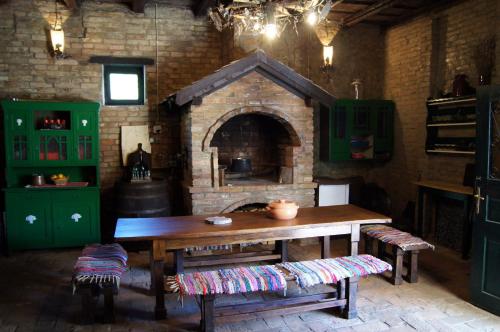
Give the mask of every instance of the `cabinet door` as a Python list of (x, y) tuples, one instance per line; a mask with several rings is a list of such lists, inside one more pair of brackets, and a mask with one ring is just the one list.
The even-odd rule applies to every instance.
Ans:
[(55, 193), (52, 197), (52, 207), (54, 220), (55, 236), (55, 242), (57, 246), (69, 246), (82, 245), (87, 243), (99, 241), (99, 233), (97, 220), (98, 202), (98, 192), (85, 192), (81, 190), (66, 190), (62, 192)]
[(331, 113), (330, 124), (331, 131), (330, 132), (330, 142), (331, 140), (330, 152), (331, 160), (350, 160), (350, 150), (351, 128), (348, 124), (350, 121), (349, 116), (350, 118), (350, 105), (339, 102), (334, 107)]
[(375, 137), (374, 144), (375, 150), (375, 154), (379, 157), (383, 157), (388, 158), (391, 156), (393, 147), (393, 120), (394, 106), (391, 101), (385, 102), (375, 103), (374, 108), (372, 111), (375, 116), (375, 129), (374, 127)]
[(24, 249), (39, 248), (51, 246), (52, 242), (52, 238), (50, 218), (50, 204), (48, 198), (42, 193), (29, 192), (27, 193), (6, 193), (6, 217), (8, 245), (10, 249), (14, 250), (19, 249)]
[(29, 159), (30, 152), (29, 150), (27, 125), (28, 117), (27, 113), (21, 110), (11, 110), (7, 112), (6, 121), (6, 150), (7, 154), (6, 159), (14, 164), (22, 164)]
[(44, 162), (45, 163), (52, 163), (57, 162), (59, 165), (61, 161), (66, 161), (70, 159), (69, 155), (70, 137), (68, 134), (64, 134), (60, 132), (58, 133), (37, 133), (36, 137), (35, 148), (35, 160)]
[(77, 161), (85, 163), (85, 162), (89, 162), (93, 163), (98, 161), (97, 150), (97, 137), (93, 135), (83, 135), (79, 134), (75, 136), (76, 142), (76, 147), (75, 152)]
[(76, 127), (75, 128), (77, 133), (82, 134), (93, 134), (96, 132), (97, 128), (96, 116), (96, 112), (92, 111), (78, 111), (74, 113)]

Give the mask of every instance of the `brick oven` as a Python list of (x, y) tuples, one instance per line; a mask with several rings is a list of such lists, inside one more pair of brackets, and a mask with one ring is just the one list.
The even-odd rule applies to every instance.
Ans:
[[(247, 57), (232, 63), (170, 96), (164, 101), (169, 111), (181, 111), (181, 142), (185, 160), (183, 186), (185, 203), (192, 214), (215, 214), (232, 211), (248, 204), (265, 203), (277, 199), (287, 199), (297, 201), (301, 207), (314, 206), (313, 159), (313, 115), (315, 106), (333, 104), (334, 97), (321, 88), (283, 64), (269, 57), (263, 51), (257, 51)], [(232, 161), (236, 158), (251, 159), (251, 172), (239, 172), (232, 170)]]

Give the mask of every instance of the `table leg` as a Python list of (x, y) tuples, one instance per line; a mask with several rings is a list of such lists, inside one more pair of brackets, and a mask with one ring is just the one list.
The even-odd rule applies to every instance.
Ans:
[(423, 233), (423, 211), (424, 213), (423, 200), (424, 192), (423, 188), (419, 186), (418, 188), (417, 199), (417, 214), (416, 218), (417, 224), (416, 226), (417, 230), (417, 235), (421, 237), (422, 237)]
[(472, 196), (467, 196), (464, 201), (463, 221), (463, 225), (462, 248), (462, 259), (466, 259), (469, 257), (469, 253), (471, 244), (472, 234), (471, 229), (472, 217), (471, 213), (470, 208), (472, 204)]
[(288, 240), (279, 240), (275, 241), (275, 252), (281, 255), (281, 262), (287, 262), (288, 260)]
[(174, 265), (175, 273), (178, 274), (184, 273), (184, 250), (180, 249), (176, 250), (174, 250)]
[(349, 255), (353, 256), (358, 255), (358, 245), (360, 237), (360, 225), (358, 224), (353, 224), (351, 227), (351, 233), (350, 242)]
[(156, 320), (164, 319), (167, 317), (167, 313), (165, 305), (164, 292), (164, 267), (165, 249), (164, 242), (160, 240), (153, 240), (150, 250), (152, 253), (152, 268), (151, 273), (153, 274), (154, 282), (154, 287), (156, 299), (154, 314)]
[(329, 236), (322, 236), (324, 237), (320, 237), (321, 249), (321, 258), (323, 259), (332, 257), (331, 256), (331, 237)]

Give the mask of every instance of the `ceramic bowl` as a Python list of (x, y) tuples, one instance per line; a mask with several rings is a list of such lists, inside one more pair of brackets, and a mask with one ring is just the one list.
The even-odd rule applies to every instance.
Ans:
[(282, 200), (277, 201), (273, 201), (266, 206), (267, 215), (272, 218), (280, 220), (287, 220), (295, 218), (298, 212), (299, 205), (292, 201)]

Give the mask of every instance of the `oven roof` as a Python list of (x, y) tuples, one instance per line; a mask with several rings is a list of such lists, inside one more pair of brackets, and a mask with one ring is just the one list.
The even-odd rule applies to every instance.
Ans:
[(315, 100), (326, 106), (334, 105), (335, 97), (322, 88), (284, 64), (268, 56), (263, 50), (258, 50), (246, 57), (228, 64), (217, 71), (167, 97), (163, 104), (181, 106), (198, 99), (202, 98), (254, 71), (259, 73), (296, 95), (304, 99), (310, 99)]

